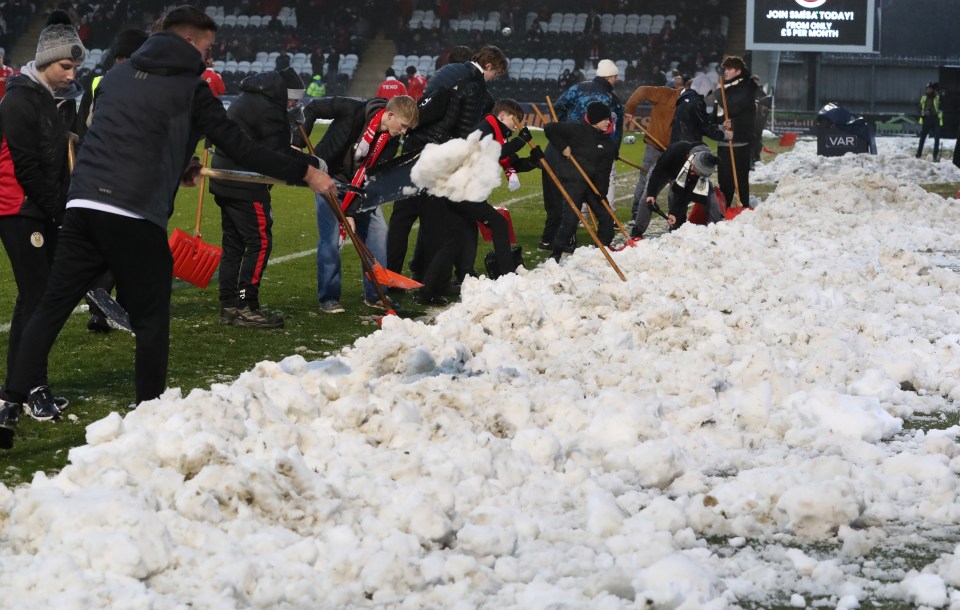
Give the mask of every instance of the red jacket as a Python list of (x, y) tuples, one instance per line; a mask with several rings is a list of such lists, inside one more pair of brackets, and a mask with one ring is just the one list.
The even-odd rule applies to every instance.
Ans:
[(418, 101), (422, 98), (424, 89), (428, 80), (418, 72), (408, 78), (407, 89), (408, 94), (415, 100)]
[(0, 63), (0, 99), (2, 99), (5, 94), (6, 86), (8, 78), (16, 74), (15, 70), (9, 66)]
[(380, 84), (375, 97), (389, 99), (398, 95), (407, 95), (407, 90), (405, 85), (394, 77), (389, 77)]
[(207, 68), (202, 75), (202, 78), (207, 82), (215, 97), (219, 98), (223, 94), (226, 92), (225, 84), (219, 74), (218, 74), (211, 68)]

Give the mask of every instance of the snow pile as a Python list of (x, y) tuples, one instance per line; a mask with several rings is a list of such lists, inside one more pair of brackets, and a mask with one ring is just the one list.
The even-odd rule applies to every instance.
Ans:
[[(401, 608), (725, 608), (744, 601), (853, 608), (868, 598), (940, 606), (960, 603), (960, 552), (955, 531), (960, 519), (960, 425), (925, 431), (904, 424), (910, 418), (936, 419), (960, 397), (960, 276), (930, 261), (960, 256), (960, 206), (882, 173), (866, 173), (858, 159), (846, 159), (817, 180), (787, 175), (761, 208), (712, 227), (691, 226), (613, 255), (629, 279), (622, 283), (595, 248), (581, 248), (563, 261), (498, 279), (468, 279), (461, 303), (440, 314), (433, 325), (388, 316), (380, 330), (326, 361), (263, 362), (233, 383), (181, 396), (175, 390), (125, 416), (113, 415), (87, 428), (88, 445), (74, 449), (62, 473), (13, 490), (0, 487), (0, 593), (6, 607)], [(882, 557), (920, 546), (932, 530), (955, 542), (912, 570)]]
[[(960, 169), (946, 158), (935, 164), (926, 158), (916, 160), (915, 155), (918, 142), (917, 138), (878, 138), (878, 155), (860, 154), (848, 154), (841, 157), (823, 157), (816, 154), (816, 140), (799, 140), (789, 154), (780, 154), (767, 164), (757, 163), (750, 175), (751, 183), (775, 183), (787, 175), (805, 178), (816, 178), (855, 168), (864, 173), (881, 173), (895, 180), (923, 184), (950, 182), (960, 182)], [(932, 151), (932, 140), (928, 138), (927, 151)]]
[(424, 149), (419, 159), (412, 168), (411, 177), (415, 185), (438, 197), (444, 197), (454, 201), (485, 201), (493, 190), (501, 184), (501, 168), (499, 164), (500, 144), (491, 136), (481, 139), (479, 131), (475, 131), (465, 139), (453, 139), (442, 144), (428, 144)]

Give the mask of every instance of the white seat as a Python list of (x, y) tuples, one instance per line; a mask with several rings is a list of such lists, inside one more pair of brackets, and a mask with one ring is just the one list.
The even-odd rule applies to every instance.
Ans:
[(625, 22), (614, 22), (611, 29), (611, 34), (616, 34), (623, 35), (625, 32)]
[(273, 63), (271, 62), (275, 62), (276, 58), (279, 57), (280, 53), (281, 52), (275, 51), (271, 52), (269, 52), (268, 55), (267, 61)]
[(551, 23), (555, 23), (560, 24), (562, 21), (563, 15), (564, 14), (555, 12), (551, 14), (551, 16), (548, 25)]
[(484, 20), (480, 19), (472, 19), (471, 31), (477, 31), (482, 32), (484, 28)]
[(219, 73), (224, 71), (225, 69), (225, 62), (222, 60), (215, 60), (213, 63), (213, 67), (215, 71)]
[(215, 6), (206, 6), (204, 10), (204, 13), (212, 18), (213, 17), (217, 14), (217, 11)]
[(642, 35), (646, 35), (650, 33), (650, 24), (648, 23), (645, 24), (641, 23), (637, 25), (636, 33)]
[(236, 23), (237, 27), (247, 27), (249, 24), (249, 15), (238, 15)]
[(297, 52), (292, 55), (292, 59), (295, 61), (298, 60), (305, 61), (308, 59), (308, 55), (306, 53), (302, 52)]
[(488, 19), (484, 23), (483, 31), (493, 33), (491, 32), (496, 32), (499, 28), (499, 21), (495, 20)]
[(233, 27), (237, 25), (237, 15), (226, 15), (224, 18), (224, 25), (229, 27)]
[(255, 60), (261, 62), (267, 62), (268, 60), (268, 53), (263, 51), (261, 51), (256, 53)]
[(530, 11), (532, 12), (528, 12), (525, 21), (525, 25), (524, 30), (526, 31), (530, 29), (532, 25), (532, 23), (536, 20), (537, 16), (536, 12)]
[(625, 60), (617, 60), (614, 62), (618, 69), (620, 74), (621, 75), (625, 74), (626, 69), (629, 63)]
[(247, 61), (239, 61), (237, 67), (237, 72), (247, 73), (251, 71), (251, 62)]
[(459, 30), (460, 22), (458, 19), (452, 19), (448, 21), (448, 27), (453, 31), (457, 31)]
[(670, 23), (670, 28), (675, 28), (676, 26), (677, 15), (666, 15), (665, 17), (665, 21)]
[(631, 24), (636, 25), (639, 21), (640, 16), (637, 14), (630, 14), (626, 16), (626, 24), (629, 25)]
[(422, 18), (412, 17), (409, 22), (408, 27), (412, 30), (420, 29), (423, 24)]
[(422, 20), (424, 13), (424, 11), (420, 9), (415, 9), (417, 10), (413, 10), (411, 14), (411, 18), (415, 18), (419, 20)]
[(292, 13), (292, 8), (288, 6), (284, 6), (280, 8), (280, 9), (277, 16), (281, 18), (284, 18), (288, 16)]
[(536, 58), (523, 58), (523, 69), (528, 69), (532, 70), (536, 65), (537, 61)]
[(549, 67), (550, 60), (546, 58), (537, 58), (535, 64), (536, 68), (544, 70)]
[(622, 14), (616, 14), (613, 20), (613, 24), (615, 25), (619, 23), (621, 24), (625, 24), (626, 22), (626, 15)]
[(224, 24), (224, 17), (220, 15), (213, 15), (212, 18), (214, 22), (218, 27), (218, 28), (223, 26)]
[(265, 62), (258, 61), (250, 62), (250, 72), (257, 73), (264, 72), (267, 68)]
[(562, 67), (562, 60), (558, 58), (553, 58), (549, 59), (548, 64), (550, 68), (558, 68), (558, 69)]
[(403, 63), (407, 60), (405, 55), (401, 55), (397, 54), (399, 55), (394, 55), (393, 60), (394, 63), (401, 62), (399, 63)]
[(409, 65), (416, 65), (419, 61), (419, 56), (417, 55), (410, 55), (406, 56), (406, 63)]
[(259, 15), (252, 15), (249, 19), (249, 27), (261, 27), (263, 18)]
[(549, 23), (546, 31), (551, 34), (560, 34), (562, 25), (559, 23)]
[(561, 23), (563, 24), (567, 23), (571, 24), (575, 23), (576, 17), (575, 13), (565, 13), (562, 17)]
[(225, 62), (224, 68), (224, 72), (229, 73), (233, 73), (238, 71), (238, 62), (234, 60), (230, 60)]
[(573, 34), (575, 25), (572, 23), (563, 23), (560, 27), (560, 34)]
[(575, 68), (576, 65), (574, 59), (563, 59), (561, 67), (561, 71), (569, 69), (572, 72)]

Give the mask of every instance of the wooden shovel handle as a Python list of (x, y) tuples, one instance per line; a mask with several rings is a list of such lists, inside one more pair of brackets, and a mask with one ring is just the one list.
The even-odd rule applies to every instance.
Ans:
[[(730, 140), (728, 145), (731, 167), (731, 171), (733, 176), (735, 189), (735, 198), (732, 207), (741, 207), (742, 203), (740, 197), (740, 192), (735, 162), (735, 159), (732, 140)], [(726, 86), (721, 80), (720, 84), (721, 95), (725, 121), (730, 120), (730, 116), (728, 111), (725, 90)]]
[[(198, 203), (198, 209), (196, 219), (194, 236), (201, 237), (200, 229), (202, 214), (202, 210), (205, 191), (205, 177), (201, 171), (198, 187), (199, 188)], [(201, 169), (207, 166), (209, 154), (209, 149), (204, 146), (201, 165)]]

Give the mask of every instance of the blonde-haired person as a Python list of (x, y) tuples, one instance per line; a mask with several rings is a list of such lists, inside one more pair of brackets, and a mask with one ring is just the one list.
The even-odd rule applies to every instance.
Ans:
[[(316, 149), (317, 155), (327, 163), (329, 174), (361, 187), (367, 170), (393, 157), (399, 147), (400, 137), (416, 126), (420, 117), (416, 101), (408, 95), (399, 95), (390, 99), (374, 98), (365, 101), (344, 97), (326, 97), (313, 100), (303, 108), (304, 122), (308, 135), (317, 119), (332, 120)], [(317, 293), (320, 310), (325, 313), (342, 313), (345, 309), (341, 303), (342, 289), (339, 222), (326, 200), (319, 196), (315, 199), (318, 231), (317, 256)], [(386, 255), (387, 226), (381, 207), (352, 216), (358, 236), (364, 241), (378, 261), (385, 261)], [(385, 309), (372, 282), (363, 274), (363, 302), (369, 307)], [(349, 192), (341, 204), (346, 212), (353, 199)], [(296, 144), (305, 144), (295, 137)]]

